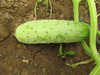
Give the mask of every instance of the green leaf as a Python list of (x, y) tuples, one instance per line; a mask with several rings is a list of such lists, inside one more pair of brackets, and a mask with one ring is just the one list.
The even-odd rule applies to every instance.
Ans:
[(1, 22), (3, 20), (1, 19), (0, 19)]
[(42, 0), (38, 0), (38, 2), (42, 2)]
[(0, 24), (2, 20), (3, 19), (0, 19)]
[(75, 51), (70, 51), (65, 53), (67, 55), (74, 55), (75, 53)]

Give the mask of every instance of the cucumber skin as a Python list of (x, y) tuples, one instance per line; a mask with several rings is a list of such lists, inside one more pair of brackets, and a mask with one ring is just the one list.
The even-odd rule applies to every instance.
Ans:
[(15, 34), (15, 36), (19, 42), (21, 42), (27, 44), (36, 44), (49, 43), (47, 44), (52, 43), (66, 43), (77, 42), (81, 42), (83, 40), (88, 39), (90, 31), (90, 26), (87, 24), (80, 22), (71, 21), (63, 20), (37, 20), (35, 21), (29, 21), (25, 23), (24, 23), (17, 27)]

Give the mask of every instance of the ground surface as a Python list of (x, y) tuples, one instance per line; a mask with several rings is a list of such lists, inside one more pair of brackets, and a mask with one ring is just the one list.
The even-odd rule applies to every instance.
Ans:
[[(50, 19), (50, 15), (46, 15), (46, 5), (44, 0), (42, 3), (38, 3), (37, 10), (37, 16), (35, 19), (34, 7), (35, 9), (35, 4), (37, 0), (1, 0), (0, 3), (0, 19), (2, 19), (2, 21), (0, 21), (0, 44), (0, 75), (88, 75), (95, 65), (94, 66), (94, 62), (92, 62), (88, 64), (83, 65), (79, 65), (78, 67), (73, 68), (65, 64), (67, 63), (71, 64), (86, 60), (91, 58), (85, 53), (80, 43), (73, 43), (63, 44), (63, 52), (70, 51), (74, 51), (77, 53), (73, 56), (66, 56), (65, 59), (61, 59), (63, 58), (57, 56), (59, 48), (59, 44), (39, 44), (29, 45), (23, 44), (17, 41), (14, 35), (14, 33), (16, 29), (19, 25), (23, 23), (31, 20)], [(73, 20), (73, 7), (72, 0), (51, 0), (52, 6), (52, 17), (51, 19), (56, 19)], [(84, 22), (89, 24), (90, 23), (88, 6), (86, 0), (83, 0), (80, 4), (80, 18), (82, 18)], [(98, 0), (96, 1), (98, 13), (100, 13), (100, 3)], [(99, 44), (97, 44), (97, 48), (100, 49)], [(50, 8), (49, 6), (48, 12), (50, 12)], [(98, 24), (100, 29), (100, 21)], [(100, 17), (97, 19), (100, 20)]]

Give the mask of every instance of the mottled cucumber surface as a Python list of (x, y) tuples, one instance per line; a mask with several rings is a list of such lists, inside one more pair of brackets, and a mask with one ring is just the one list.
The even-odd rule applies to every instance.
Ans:
[(21, 42), (27, 44), (31, 44), (46, 43), (68, 43), (75, 42), (79, 42), (88, 38), (89, 37), (90, 27), (88, 24), (80, 22), (69, 21), (65, 20), (38, 20), (34, 21), (29, 21), (25, 23), (24, 23), (17, 27), (15, 34), (15, 36), (19, 42)]

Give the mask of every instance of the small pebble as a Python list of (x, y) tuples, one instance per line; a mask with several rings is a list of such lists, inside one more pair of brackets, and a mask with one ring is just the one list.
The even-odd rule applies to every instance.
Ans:
[(22, 62), (29, 64), (29, 60), (27, 60), (23, 59)]

